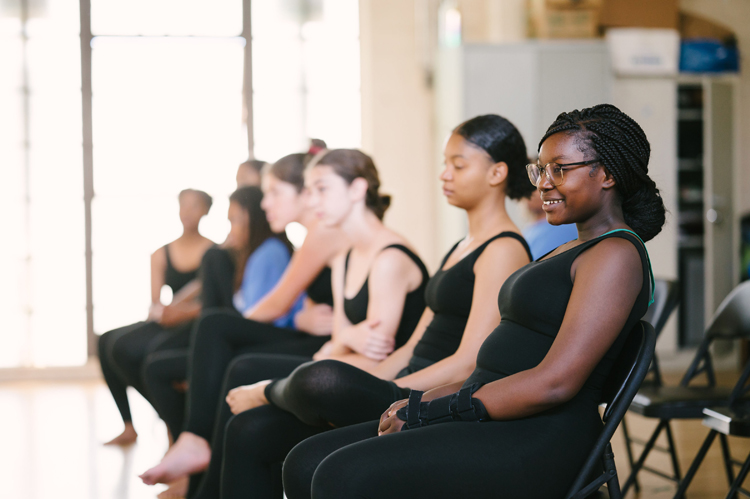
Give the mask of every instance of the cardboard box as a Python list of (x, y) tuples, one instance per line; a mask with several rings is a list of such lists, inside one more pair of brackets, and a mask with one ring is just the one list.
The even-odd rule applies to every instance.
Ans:
[(599, 35), (599, 15), (601, 0), (531, 0), (531, 17), (532, 31), (534, 36), (545, 39), (556, 38), (591, 38)]
[(669, 29), (639, 28), (612, 28), (607, 31), (606, 38), (613, 70), (618, 74), (625, 75), (673, 75), (677, 73), (680, 54), (680, 38), (677, 30)]
[(701, 17), (687, 13), (681, 12), (679, 16), (680, 23), (679, 28), (681, 38), (686, 39), (714, 39), (724, 42), (728, 39), (737, 38), (733, 31), (727, 27), (720, 25)]
[(679, 0), (603, 0), (600, 22), (603, 27), (636, 27), (677, 29), (679, 20)]

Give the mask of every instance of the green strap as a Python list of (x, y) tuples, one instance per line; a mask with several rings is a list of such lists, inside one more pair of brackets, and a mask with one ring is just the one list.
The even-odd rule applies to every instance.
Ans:
[(600, 237), (613, 233), (618, 232), (626, 232), (631, 234), (635, 236), (644, 246), (644, 250), (646, 254), (649, 267), (649, 272), (651, 292), (651, 297), (648, 306), (654, 303), (655, 283), (650, 257), (646, 248), (645, 243), (634, 231), (627, 229), (616, 229), (607, 232)]

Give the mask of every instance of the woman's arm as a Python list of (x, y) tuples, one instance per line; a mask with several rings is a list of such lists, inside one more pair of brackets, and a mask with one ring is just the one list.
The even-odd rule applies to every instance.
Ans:
[(344, 238), (340, 231), (316, 225), (308, 234), (303, 244), (294, 254), (284, 274), (273, 289), (258, 302), (245, 314), (246, 318), (262, 322), (270, 322), (279, 318), (289, 311), (299, 296), (309, 285), (341, 248), (344, 244)]
[(515, 239), (501, 238), (490, 243), (477, 260), (474, 266), (475, 282), (472, 297), (472, 306), (460, 344), (455, 353), (430, 366), (395, 381), (399, 386), (422, 390), (427, 390), (434, 387), (465, 380), (474, 370), (479, 349), (487, 337), (501, 321), (497, 303), (497, 298), (500, 288), (509, 275), (530, 262), (526, 252)]
[(405, 304), (406, 295), (420, 284), (422, 278), (421, 273), (411, 259), (399, 250), (385, 250), (378, 254), (372, 264), (368, 280), (368, 295), (367, 318), (358, 324), (340, 331), (337, 341), (355, 353), (344, 356), (332, 355), (328, 357), (348, 363), (365, 370), (372, 369), (393, 351), (395, 343), (395, 337)]
[(151, 303), (148, 316), (148, 320), (158, 320), (161, 316), (163, 308), (160, 297), (162, 288), (165, 283), (166, 259), (166, 249), (162, 247), (153, 252), (150, 258), (151, 273), (150, 277), (151, 291)]
[[(574, 285), (562, 325), (548, 353), (538, 366), (485, 385), (474, 394), (484, 405), (493, 420), (517, 419), (543, 411), (572, 399), (579, 391), (622, 330), (643, 284), (643, 270), (639, 254), (631, 242), (620, 238), (610, 238), (599, 243), (581, 255), (574, 264), (573, 275)], [(535, 306), (544, 306), (544, 300), (540, 299)], [(543, 297), (544, 289), (539, 293)]]
[(407, 343), (395, 351), (384, 360), (368, 371), (373, 375), (385, 380), (393, 380), (401, 370), (408, 366), (410, 360), (413, 354), (414, 349), (422, 337), (427, 327), (434, 317), (434, 313), (430, 308), (426, 307), (418, 324)]
[(331, 272), (333, 303), (333, 327), (331, 335), (331, 340), (324, 345), (313, 357), (314, 361), (329, 358), (333, 355), (344, 355), (352, 352), (340, 339), (341, 331), (352, 326), (344, 312), (343, 306), (344, 300), (344, 281), (346, 252), (345, 251), (335, 256), (331, 264)]

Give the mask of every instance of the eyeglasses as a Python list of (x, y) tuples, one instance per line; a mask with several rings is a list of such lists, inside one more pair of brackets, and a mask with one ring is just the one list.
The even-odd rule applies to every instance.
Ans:
[(541, 180), (543, 173), (554, 186), (558, 186), (562, 184), (564, 180), (564, 176), (563, 172), (568, 169), (575, 167), (583, 166), (593, 164), (599, 162), (599, 158), (593, 160), (564, 164), (560, 164), (552, 162), (542, 166), (538, 164), (528, 164), (526, 167), (530, 181), (534, 186), (538, 186)]

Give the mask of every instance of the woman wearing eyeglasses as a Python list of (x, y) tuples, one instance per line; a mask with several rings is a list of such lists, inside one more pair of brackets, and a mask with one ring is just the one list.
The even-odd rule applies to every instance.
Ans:
[(564, 497), (602, 427), (597, 408), (603, 383), (631, 328), (644, 314), (652, 297), (650, 267), (643, 241), (657, 236), (665, 220), (665, 209), (654, 182), (648, 177), (649, 143), (641, 127), (613, 105), (601, 105), (560, 115), (540, 141), (540, 164), (528, 166), (529, 176), (540, 193), (550, 224), (577, 223), (579, 237), (513, 273), (504, 283), (497, 298), (502, 321), (480, 347), (476, 368), (467, 380), (422, 393), (412, 390), (409, 399), (394, 403), (378, 421), (327, 432), (304, 441), (289, 453), (284, 465), (284, 490), (290, 499), (313, 496), (317, 499), (360, 497), (466, 497), (541, 498)]

